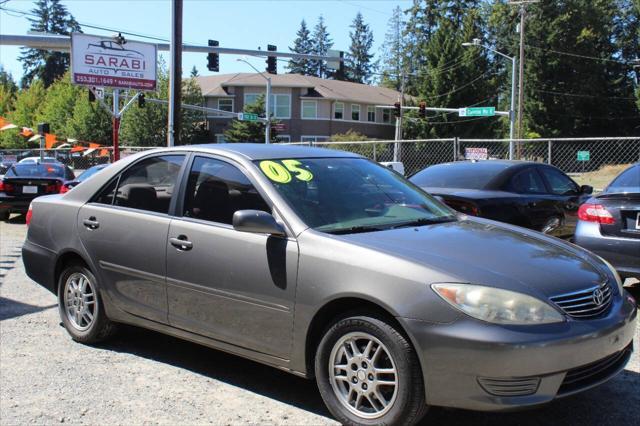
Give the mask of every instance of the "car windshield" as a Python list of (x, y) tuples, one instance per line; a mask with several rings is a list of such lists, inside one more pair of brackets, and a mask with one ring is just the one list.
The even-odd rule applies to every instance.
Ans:
[(627, 193), (640, 193), (640, 165), (635, 165), (626, 170), (614, 179), (612, 183), (608, 186), (604, 192), (604, 194)]
[(337, 234), (374, 231), (405, 226), (417, 226), (455, 220), (455, 213), (419, 189), (391, 170), (362, 158), (303, 158), (295, 159), (261, 160), (254, 162), (304, 222), (309, 226), (319, 231)]
[(465, 162), (436, 165), (429, 167), (419, 172), (410, 178), (411, 182), (421, 187), (447, 188), (483, 189), (488, 185), (491, 180), (508, 167), (506, 164), (487, 161), (477, 163)]
[(16, 164), (11, 166), (7, 171), (5, 177), (52, 177), (65, 178), (65, 169), (62, 165), (46, 164), (35, 164), (26, 163), (22, 164)]

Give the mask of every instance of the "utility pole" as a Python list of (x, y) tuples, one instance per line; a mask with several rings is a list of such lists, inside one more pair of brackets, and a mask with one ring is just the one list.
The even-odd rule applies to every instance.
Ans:
[[(519, 33), (520, 31), (519, 60), (519, 75), (518, 82), (519, 86), (518, 93), (518, 104), (517, 127), (517, 139), (522, 139), (523, 135), (523, 123), (524, 101), (524, 52), (525, 44), (524, 39), (525, 35), (526, 7), (527, 4), (538, 3), (540, 0), (522, 0), (520, 1), (511, 1), (509, 5), (519, 5), (520, 18)], [(521, 159), (521, 145), (519, 141), (517, 144), (517, 159)]]
[(181, 115), (180, 110), (181, 103), (182, 61), (182, 29), (183, 7), (183, 0), (171, 0), (171, 14), (172, 26), (170, 48), (170, 73), (169, 92), (168, 125), (167, 143), (169, 147), (180, 144)]
[(265, 110), (265, 116), (266, 120), (265, 127), (265, 144), (270, 144), (271, 138), (271, 116), (270, 109), (271, 87), (271, 77), (267, 77), (249, 62), (245, 59), (238, 58), (237, 61), (242, 62), (248, 65), (252, 68), (262, 77), (266, 80), (266, 87)]

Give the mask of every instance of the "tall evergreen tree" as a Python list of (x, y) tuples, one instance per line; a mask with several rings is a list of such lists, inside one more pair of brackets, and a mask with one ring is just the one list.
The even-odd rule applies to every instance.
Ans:
[(190, 73), (190, 77), (193, 78), (198, 77), (199, 75), (199, 73), (195, 65), (194, 65), (191, 70)]
[[(56, 52), (31, 48), (23, 48), (19, 60), (23, 62), (24, 73), (21, 84), (27, 87), (35, 77), (40, 78), (46, 87), (50, 85), (64, 74), (70, 65), (70, 53)], [(31, 31), (47, 33), (68, 35), (72, 32), (80, 32), (80, 26), (59, 0), (37, 0), (35, 7), (32, 11), (37, 17), (28, 19), (31, 23)]]
[(404, 46), (402, 34), (403, 29), (402, 10), (399, 6), (396, 6), (388, 23), (387, 31), (385, 34), (385, 38), (380, 50), (381, 61), (380, 62), (380, 70), (382, 75), (380, 79), (380, 84), (384, 87), (391, 88), (399, 91), (401, 88), (401, 79), (403, 68), (403, 52)]
[[(333, 46), (333, 42), (326, 26), (322, 15), (318, 18), (318, 22), (314, 28), (312, 39), (313, 47), (313, 53), (317, 55), (325, 56)], [(323, 78), (327, 78), (330, 74), (325, 61), (319, 60), (311, 60), (311, 67), (313, 75)]]
[[(224, 133), (225, 140), (231, 142), (263, 142), (265, 138), (265, 125), (263, 122), (253, 121), (255, 122), (248, 121), (232, 120), (229, 128)], [(265, 96), (260, 94), (255, 103), (249, 105), (245, 105), (244, 112), (256, 114), (260, 115), (265, 113)], [(278, 142), (277, 137), (277, 133), (272, 125), (277, 121), (272, 120), (271, 135), (271, 142), (275, 143)]]
[(0, 64), (0, 116), (4, 116), (8, 112), (13, 109), (14, 102), (18, 91), (17, 85), (13, 78), (13, 76), (8, 72)]
[[(304, 19), (303, 19), (297, 32), (293, 47), (289, 47), (289, 50), (295, 53), (304, 54), (312, 54), (314, 51), (314, 44), (311, 38), (311, 34)], [(297, 59), (293, 58), (289, 60), (287, 67), (289, 73), (307, 75), (315, 75), (318, 71), (313, 68), (312, 61), (305, 59)]]
[(427, 44), (436, 30), (441, 10), (441, 0), (413, 0), (412, 7), (404, 12), (409, 16), (403, 33), (404, 47), (403, 61), (407, 75), (405, 79), (406, 83), (405, 92), (412, 95), (417, 94), (417, 86), (423, 77), (417, 75), (417, 71), (424, 68), (425, 62), (424, 54), (426, 49)]
[(368, 24), (365, 23), (362, 14), (358, 12), (350, 27), (353, 31), (349, 32), (351, 42), (345, 67), (347, 80), (360, 83), (369, 83), (372, 77), (374, 65), (372, 61), (374, 55), (371, 51), (373, 44), (373, 34)]

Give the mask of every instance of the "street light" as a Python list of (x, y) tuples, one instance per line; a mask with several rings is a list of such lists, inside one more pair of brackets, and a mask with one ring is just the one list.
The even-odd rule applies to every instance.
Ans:
[(270, 144), (271, 132), (270, 107), (271, 85), (271, 78), (267, 77), (249, 62), (246, 60), (238, 57), (237, 61), (242, 62), (248, 65), (267, 81), (266, 89), (265, 110), (266, 123), (265, 130), (265, 144)]
[(515, 93), (516, 79), (515, 75), (516, 63), (516, 57), (509, 56), (481, 43), (480, 39), (474, 38), (472, 42), (465, 42), (461, 45), (466, 47), (475, 46), (483, 48), (510, 60), (512, 65), (512, 77), (511, 100), (511, 104), (509, 113), (510, 121), (510, 132), (509, 155), (509, 160), (513, 159), (514, 151), (515, 104)]

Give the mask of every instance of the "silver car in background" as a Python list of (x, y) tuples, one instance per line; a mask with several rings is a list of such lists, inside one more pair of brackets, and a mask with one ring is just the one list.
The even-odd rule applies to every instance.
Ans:
[(603, 192), (590, 199), (579, 208), (578, 221), (575, 236), (575, 243), (599, 255), (612, 264), (623, 278), (630, 277), (640, 278), (640, 163), (636, 163), (622, 172), (605, 188)]
[(65, 194), (34, 199), (23, 254), (27, 275), (57, 295), (62, 322), (73, 339), (85, 343), (103, 342), (121, 322), (155, 330), (261, 362), (304, 377), (315, 378), (326, 405), (339, 422), (349, 425), (415, 424), (431, 405), (480, 410), (505, 410), (533, 406), (594, 387), (621, 372), (630, 357), (637, 316), (635, 301), (623, 290), (620, 277), (605, 261), (583, 249), (537, 232), (455, 212), (392, 171), (355, 154), (326, 149), (255, 144), (184, 146), (145, 152), (121, 160)]

